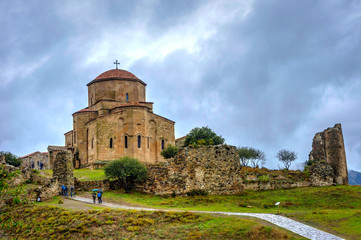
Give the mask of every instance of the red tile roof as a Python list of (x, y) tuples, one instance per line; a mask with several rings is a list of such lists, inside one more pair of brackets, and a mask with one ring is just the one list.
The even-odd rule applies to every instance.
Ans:
[(74, 113), (73, 114), (85, 112), (96, 112), (98, 111), (91, 110), (87, 108), (85, 108), (83, 109), (78, 111)]
[(36, 152), (34, 152), (30, 154), (20, 157), (20, 159), (26, 158), (41, 152), (38, 151)]
[(146, 86), (146, 83), (145, 83), (133, 74), (125, 70), (119, 69), (113, 69), (105, 72), (96, 77), (96, 78), (86, 85), (89, 86), (93, 84), (93, 83), (105, 81), (114, 80), (123, 80), (134, 81), (139, 82), (145, 86)]
[(112, 78), (116, 78), (133, 79), (138, 79), (135, 75), (125, 70), (119, 69), (111, 69), (113, 70), (109, 70), (101, 74), (97, 77), (94, 79), (96, 80)]

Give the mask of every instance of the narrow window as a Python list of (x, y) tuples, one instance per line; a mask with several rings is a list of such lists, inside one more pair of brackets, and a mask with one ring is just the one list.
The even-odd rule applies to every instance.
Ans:
[(141, 148), (141, 137), (142, 136), (138, 135), (138, 148)]
[(91, 145), (92, 150), (93, 148), (94, 142), (94, 138), (92, 138)]
[(149, 137), (147, 137), (147, 147), (149, 150)]
[(161, 149), (164, 150), (164, 140), (162, 140), (161, 143)]
[(92, 106), (93, 100), (92, 102), (93, 98), (91, 96), (91, 102), (90, 100)]
[(110, 140), (109, 147), (112, 148), (113, 148), (113, 139), (111, 137)]
[(74, 131), (74, 143), (76, 143), (76, 131)]
[(126, 102), (129, 102), (129, 96), (127, 92), (126, 95)]
[(124, 140), (125, 148), (128, 148), (128, 137), (126, 136), (125, 135)]

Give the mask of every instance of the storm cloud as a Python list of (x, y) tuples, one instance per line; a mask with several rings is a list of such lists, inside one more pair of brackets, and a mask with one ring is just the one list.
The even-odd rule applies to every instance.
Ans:
[(225, 138), (227, 143), (238, 146), (253, 146), (266, 152), (268, 168), (278, 168), (279, 164), (275, 156), (280, 149), (285, 148), (298, 152), (298, 161), (292, 168), (302, 168), (302, 163), (308, 158), (314, 134), (338, 123), (342, 124), (349, 169), (361, 171), (361, 31), (361, 3), (357, 1), (258, 1), (246, 0), (240, 1), (65, 1), (58, 2), (42, 1), (1, 1), (0, 6), (0, 42), (0, 150), (10, 151), (20, 156), (36, 151), (46, 151), (47, 145), (64, 145), (64, 133), (72, 129), (72, 113), (87, 106), (87, 83), (103, 72), (114, 67), (115, 58), (121, 63), (120, 68), (128, 70), (147, 83), (147, 100), (154, 102), (154, 112), (175, 121), (176, 137), (183, 137), (195, 126), (208, 126)]

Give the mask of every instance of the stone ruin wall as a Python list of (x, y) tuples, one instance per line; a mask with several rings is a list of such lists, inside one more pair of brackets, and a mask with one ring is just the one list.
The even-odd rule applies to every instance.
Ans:
[(58, 180), (60, 185), (62, 184), (70, 189), (70, 187), (74, 187), (73, 165), (73, 161), (72, 155), (70, 151), (62, 151), (58, 152), (55, 158), (53, 172), (53, 178), (57, 179)]
[(334, 127), (328, 128), (322, 132), (316, 133), (312, 145), (312, 150), (309, 155), (309, 160), (321, 160), (326, 162), (330, 164), (333, 169), (335, 174), (334, 178), (334, 182), (338, 184), (348, 184), (348, 174), (347, 167), (346, 156), (343, 137), (342, 131), (341, 124), (336, 124)]
[(196, 148), (191, 147), (180, 149), (180, 151), (174, 159), (170, 159), (167, 163), (151, 164), (147, 165), (149, 178), (145, 183), (138, 185), (137, 190), (142, 192), (163, 195), (175, 193), (183, 195), (192, 190), (197, 189), (204, 189), (210, 194), (236, 194), (246, 190), (266, 190), (284, 188), (304, 187), (313, 186), (329, 186), (333, 184), (333, 171), (330, 165), (325, 162), (319, 162), (311, 167), (309, 173), (304, 173), (300, 171), (285, 171), (262, 169), (255, 171), (242, 171), (240, 164), (236, 147), (225, 145), (220, 145), (216, 146), (204, 146)]

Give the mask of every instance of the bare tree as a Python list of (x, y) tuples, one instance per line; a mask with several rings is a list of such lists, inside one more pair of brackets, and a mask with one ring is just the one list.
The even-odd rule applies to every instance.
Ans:
[(288, 170), (292, 162), (296, 160), (297, 159), (297, 155), (296, 152), (290, 151), (283, 149), (279, 151), (276, 156), (279, 160), (280, 161), (284, 164), (285, 168)]
[(258, 166), (260, 162), (264, 164), (266, 161), (266, 156), (264, 152), (260, 150), (252, 148), (251, 147), (252, 156), (250, 160), (251, 165), (253, 168)]

